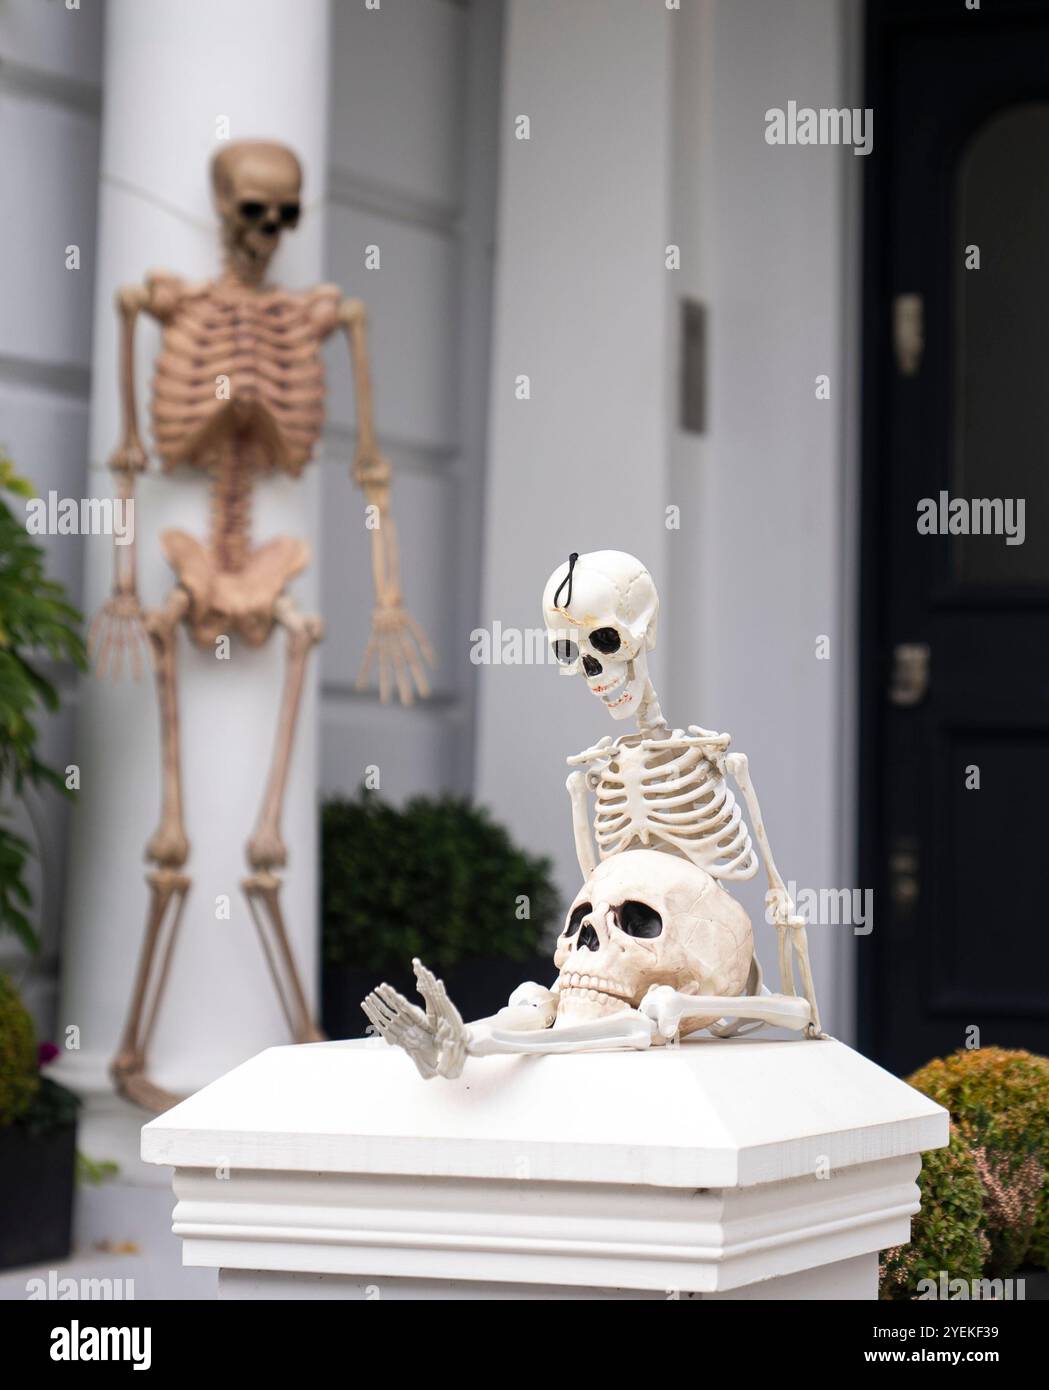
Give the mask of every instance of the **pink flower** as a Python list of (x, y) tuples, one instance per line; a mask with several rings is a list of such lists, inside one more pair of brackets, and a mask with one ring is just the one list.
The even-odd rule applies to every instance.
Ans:
[(43, 1067), (53, 1061), (59, 1054), (60, 1049), (53, 1043), (49, 1041), (41, 1041), (38, 1045), (38, 1066)]

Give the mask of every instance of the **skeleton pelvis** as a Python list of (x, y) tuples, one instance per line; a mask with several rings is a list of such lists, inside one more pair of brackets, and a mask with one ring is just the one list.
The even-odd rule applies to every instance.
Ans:
[(221, 569), (214, 553), (194, 537), (182, 531), (168, 530), (160, 535), (164, 555), (191, 599), (189, 626), (195, 642), (211, 648), (218, 636), (238, 633), (250, 646), (262, 645), (273, 626), (273, 606), (289, 579), (306, 569), (311, 557), (310, 546), (303, 540), (280, 536), (249, 552), (242, 567), (234, 572)]
[[(575, 899), (556, 949), (559, 1002), (555, 1025), (579, 1022), (638, 1005), (651, 987), (664, 984), (688, 994), (740, 995), (746, 990), (753, 954), (753, 936), (748, 914), (708, 872), (682, 858), (655, 850), (639, 849), (619, 852), (597, 865)], [(690, 1019), (682, 1033), (700, 1030), (716, 1019)]]

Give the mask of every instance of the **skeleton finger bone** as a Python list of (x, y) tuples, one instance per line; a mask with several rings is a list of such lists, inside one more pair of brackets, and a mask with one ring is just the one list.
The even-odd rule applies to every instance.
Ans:
[(420, 697), (427, 698), (431, 692), (430, 684), (416, 649), (418, 642), (413, 633), (407, 632), (400, 637), (402, 653), (408, 664)]
[(436, 652), (426, 633), (419, 623), (409, 614), (405, 613), (405, 618), (408, 627), (415, 639), (424, 660), (432, 668), (436, 666)]
[(407, 663), (402, 652), (399, 634), (388, 635), (387, 640), (393, 665), (398, 692), (402, 705), (408, 706), (412, 704), (414, 699), (414, 692)]

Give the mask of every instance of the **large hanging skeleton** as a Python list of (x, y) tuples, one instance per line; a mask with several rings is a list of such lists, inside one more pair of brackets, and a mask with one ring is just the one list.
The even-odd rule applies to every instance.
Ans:
[[(671, 730), (662, 715), (646, 666), (657, 637), (658, 596), (650, 574), (635, 558), (618, 551), (573, 555), (551, 575), (543, 595), (543, 612), (553, 652), (564, 674), (583, 674), (590, 689), (617, 722), (635, 714), (639, 731), (613, 740), (609, 737), (572, 758), (568, 781), (577, 856), (584, 883), (570, 909), (553, 958), (560, 972), (552, 990), (532, 983), (521, 986), (495, 1017), (465, 1026), (442, 986), (418, 960), (414, 967), (425, 1011), (384, 984), (363, 1002), (366, 1015), (385, 1038), (409, 1051), (423, 1077), (459, 1075), (467, 1055), (562, 1052), (614, 1047), (642, 1048), (704, 1029), (722, 1037), (774, 1024), (822, 1037), (804, 927), (775, 865), (745, 755), (729, 752), (730, 737), (697, 726)], [(759, 869), (759, 855), (769, 881), (766, 902), (778, 935), (781, 993), (771, 994), (763, 985), (748, 916), (721, 882), (751, 878)], [(752, 819), (756, 850), (725, 774), (734, 777)], [(795, 991), (793, 961), (797, 957), (802, 995)]]
[(288, 660), (273, 757), (258, 820), (247, 846), (249, 874), (242, 884), (290, 1030), (298, 1042), (317, 1038), (287, 935), (278, 898), (286, 851), (280, 832), (281, 813), (308, 655), (324, 631), (319, 617), (301, 613), (285, 585), (310, 563), (308, 543), (283, 535), (253, 546), (249, 510), (256, 476), (277, 470), (298, 477), (309, 460), (324, 422), (324, 386), (320, 344), (338, 328), (348, 338), (356, 389), (358, 443), (352, 473), (378, 520), (371, 533), (376, 607), (357, 687), (377, 663), (382, 700), (388, 700), (395, 685), (403, 703), (429, 692), (423, 662), (434, 661), (428, 640), (401, 604), (395, 529), (389, 511), (390, 468), (375, 444), (364, 306), (331, 284), (293, 293), (268, 284), (266, 273), (283, 231), (298, 224), (302, 173), (296, 155), (279, 144), (251, 141), (228, 145), (212, 162), (212, 181), (225, 249), (225, 271), (217, 280), (194, 284), (161, 272), (117, 295), (122, 329), (122, 439), (110, 462), (121, 498), (130, 499), (147, 459), (138, 426), (133, 361), (135, 322), (143, 311), (161, 323), (164, 335), (153, 382), (152, 417), (155, 448), (166, 470), (182, 463), (207, 470), (211, 478), (211, 534), (205, 543), (181, 531), (165, 531), (161, 546), (179, 581), (160, 608), (143, 612), (137, 592), (134, 546), (117, 547), (114, 591), (95, 621), (90, 638), (100, 671), (118, 675), (125, 657), (138, 675), (144, 644), (151, 649), (161, 717), (162, 805), (160, 824), (146, 847), (150, 904), (133, 997), (112, 1073), (123, 1095), (152, 1109), (164, 1109), (175, 1100), (147, 1078), (147, 1053), (190, 880), (184, 869), (190, 852), (182, 812), (176, 647), (177, 628), (185, 622), (193, 641), (210, 648), (219, 635), (238, 633), (252, 647), (264, 643), (277, 625), (288, 634)]

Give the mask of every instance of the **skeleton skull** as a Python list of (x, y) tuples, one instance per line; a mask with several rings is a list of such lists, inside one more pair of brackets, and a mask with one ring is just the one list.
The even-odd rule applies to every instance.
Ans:
[(650, 574), (634, 557), (619, 551), (599, 551), (571, 558), (555, 570), (548, 581), (543, 594), (543, 611), (552, 650), (564, 674), (584, 673), (590, 691), (603, 701), (611, 717), (619, 721), (638, 711), (648, 682), (647, 652), (655, 646), (658, 606), (658, 596)]
[(215, 202), (223, 224), (225, 250), (245, 279), (261, 281), (279, 242), (282, 230), (294, 228), (299, 221), (302, 174), (298, 159), (290, 149), (273, 141), (239, 141), (226, 146), (212, 160), (211, 172)]
[[(628, 850), (597, 864), (573, 903), (556, 950), (558, 1005), (555, 1027), (615, 1013), (626, 1007), (637, 1008), (650, 987), (666, 984), (686, 994), (739, 995), (745, 991), (753, 955), (752, 929), (747, 913), (707, 872), (677, 856), (653, 850)], [(683, 1032), (697, 1031), (716, 1019), (690, 1019)]]

